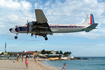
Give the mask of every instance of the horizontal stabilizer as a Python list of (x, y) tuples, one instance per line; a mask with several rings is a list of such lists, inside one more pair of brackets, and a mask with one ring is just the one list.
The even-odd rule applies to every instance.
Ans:
[(94, 29), (96, 29), (96, 26), (99, 24), (97, 23), (93, 23), (95, 24), (91, 25), (84, 30), (87, 32), (88, 32)]

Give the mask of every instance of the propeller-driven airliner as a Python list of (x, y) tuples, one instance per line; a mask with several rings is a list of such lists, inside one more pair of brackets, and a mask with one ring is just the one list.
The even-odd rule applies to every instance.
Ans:
[(28, 22), (28, 20), (26, 25), (19, 25), (9, 29), (9, 30), (11, 33), (15, 33), (17, 35), (13, 38), (17, 39), (18, 37), (17, 38), (18, 33), (28, 33), (26, 34), (31, 33), (31, 36), (35, 35), (36, 38), (37, 34), (39, 36), (41, 36), (45, 38), (45, 40), (48, 40), (47, 35), (50, 34), (48, 35), (53, 35), (53, 33), (65, 33), (78, 32), (82, 31), (89, 32), (94, 29), (96, 29), (96, 26), (99, 24), (94, 22), (94, 18), (93, 14), (88, 14), (86, 20), (85, 19), (84, 23), (80, 24), (48, 24), (48, 21), (43, 12), (41, 9), (35, 9), (36, 21)]

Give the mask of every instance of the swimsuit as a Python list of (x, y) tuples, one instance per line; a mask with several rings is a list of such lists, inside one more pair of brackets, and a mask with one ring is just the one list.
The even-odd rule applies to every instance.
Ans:
[(26, 64), (28, 64), (28, 61), (25, 61)]
[(67, 68), (65, 67), (62, 68), (63, 70)]

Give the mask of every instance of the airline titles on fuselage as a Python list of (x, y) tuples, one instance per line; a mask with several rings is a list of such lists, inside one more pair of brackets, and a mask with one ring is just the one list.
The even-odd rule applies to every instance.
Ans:
[[(62, 25), (63, 26), (59, 25), (49, 25), (50, 28), (84, 28), (86, 26), (80, 26), (72, 25), (68, 26), (64, 25), (66, 26)], [(16, 32), (22, 31), (26, 31), (27, 30), (27, 26), (20, 26), (16, 28), (15, 29)], [(31, 27), (30, 26), (30, 28), (31, 28)]]

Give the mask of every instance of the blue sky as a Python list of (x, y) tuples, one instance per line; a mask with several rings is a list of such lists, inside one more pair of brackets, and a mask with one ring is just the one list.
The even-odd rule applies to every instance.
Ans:
[[(62, 50), (63, 52), (67, 51), (71, 51), (73, 56), (105, 56), (105, 17), (105, 1), (103, 0), (90, 0), (92, 1), (84, 0), (0, 0), (0, 51), (4, 51), (5, 41), (7, 44), (7, 51), (25, 51), (23, 50), (30, 51), (34, 51), (38, 50), (39, 51), (43, 49), (48, 50)], [(22, 25), (26, 24), (28, 18), (28, 21), (34, 21), (36, 20), (34, 10), (37, 9), (42, 9), (46, 16), (49, 24), (79, 24), (84, 22), (86, 18), (87, 14), (93, 13), (95, 20), (96, 23), (100, 23), (99, 24), (97, 28), (99, 29), (96, 29), (90, 32), (86, 33), (87, 32), (68, 33), (62, 34), (63, 33), (58, 34), (48, 35), (49, 40), (47, 41), (45, 41), (43, 37), (39, 37), (39, 35), (36, 39), (33, 35), (33, 37), (30, 36), (30, 34), (19, 34), (18, 37), (19, 37), (16, 41), (14, 38), (15, 34), (13, 34), (9, 32), (9, 28), (13, 27), (17, 25)]]

